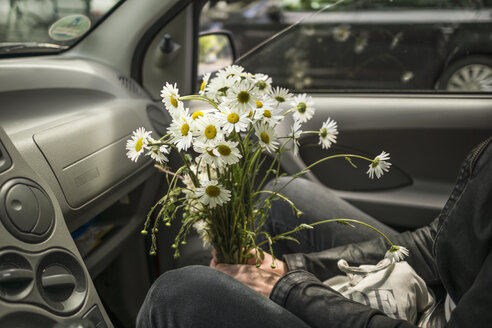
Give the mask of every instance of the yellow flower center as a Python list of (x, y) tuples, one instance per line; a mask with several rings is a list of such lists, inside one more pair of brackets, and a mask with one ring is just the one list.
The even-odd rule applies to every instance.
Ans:
[(139, 138), (141, 139), (138, 139), (135, 145), (135, 150), (138, 152), (140, 152), (143, 147), (143, 138)]
[(328, 132), (326, 128), (322, 128), (320, 132), (320, 135), (323, 139), (327, 137), (328, 133)]
[(200, 91), (203, 91), (205, 89), (206, 83), (207, 82), (203, 81), (200, 87)]
[(203, 112), (199, 111), (197, 111), (192, 114), (192, 119), (194, 120), (198, 118), (199, 117), (204, 116)]
[(205, 190), (206, 194), (210, 197), (216, 197), (220, 195), (220, 188), (214, 185), (209, 185)]
[(264, 110), (264, 114), (263, 112), (264, 117), (270, 118), (272, 116), (270, 111), (268, 110)]
[(188, 124), (186, 123), (182, 125), (181, 129), (181, 133), (183, 136), (187, 136), (189, 132), (190, 128)]
[(215, 126), (213, 125), (208, 125), (205, 129), (204, 133), (207, 139), (213, 139), (215, 138), (217, 134), (217, 130)]
[(231, 154), (231, 148), (226, 145), (219, 145), (217, 148), (218, 152), (223, 156), (227, 156)]
[(206, 150), (208, 154), (212, 157), (216, 157), (216, 156), (213, 152), (212, 150)]
[(257, 108), (262, 108), (263, 107), (263, 103), (260, 101), (255, 101)]
[(261, 140), (265, 143), (268, 144), (269, 144), (270, 140), (270, 138), (268, 134), (266, 132), (262, 132), (260, 135)]
[(171, 94), (170, 101), (172, 105), (173, 106), (177, 108), (178, 106), (178, 102), (176, 98), (174, 97), (175, 95), (173, 94), (172, 96)]
[(376, 157), (371, 165), (373, 169), (374, 168), (375, 168), (379, 166), (380, 162), (380, 161), (379, 157)]
[(232, 113), (227, 116), (227, 118), (228, 122), (234, 124), (238, 122), (239, 120), (239, 115), (235, 113)]
[(254, 112), (250, 110), (248, 114), (249, 119), (251, 116), (252, 118), (253, 113)]
[(305, 113), (307, 108), (307, 106), (304, 102), (300, 102), (297, 107), (297, 110), (301, 113)]
[(238, 102), (242, 104), (244, 104), (248, 103), (250, 99), (250, 95), (249, 92), (245, 91), (242, 91), (238, 93), (237, 98)]

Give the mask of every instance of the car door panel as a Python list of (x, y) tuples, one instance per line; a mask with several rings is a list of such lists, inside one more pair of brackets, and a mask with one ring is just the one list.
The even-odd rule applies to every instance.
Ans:
[(365, 173), (369, 163), (359, 160), (353, 160), (359, 169), (355, 169), (343, 159), (335, 159), (321, 163), (318, 167), (312, 169), (313, 178), (336, 190), (339, 195), (384, 222), (396, 227), (412, 228), (424, 225), (434, 218), (443, 206), (451, 191), (461, 163), (471, 148), (492, 134), (492, 103), (489, 97), (422, 96), (412, 95), (326, 95), (315, 94), (315, 99), (317, 111), (313, 119), (303, 125), (303, 131), (318, 131), (321, 123), (330, 117), (338, 122), (339, 133), (336, 146), (331, 150), (322, 150), (320, 146), (316, 147), (315, 140), (307, 138), (301, 140), (300, 159), (307, 165), (327, 155), (345, 153), (360, 154), (372, 158), (383, 151), (390, 152), (392, 166), (389, 173), (384, 175), (378, 180), (370, 180)]

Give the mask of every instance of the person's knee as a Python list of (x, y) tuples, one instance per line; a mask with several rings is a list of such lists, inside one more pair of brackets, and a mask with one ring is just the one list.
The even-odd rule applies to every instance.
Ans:
[(210, 287), (217, 280), (216, 275), (220, 272), (205, 266), (194, 265), (185, 267), (179, 269), (168, 271), (163, 274), (153, 283), (139, 312), (137, 320), (137, 327), (141, 328), (174, 326), (174, 323), (184, 321), (183, 317), (191, 314), (198, 304), (204, 300), (210, 292)]
[(172, 302), (176, 298), (181, 298), (186, 294), (191, 294), (196, 293), (196, 286), (198, 285), (205, 286), (209, 280), (214, 279), (211, 277), (215, 274), (214, 270), (205, 266), (193, 265), (165, 272), (156, 280), (149, 291), (148, 296), (153, 302), (165, 303)]

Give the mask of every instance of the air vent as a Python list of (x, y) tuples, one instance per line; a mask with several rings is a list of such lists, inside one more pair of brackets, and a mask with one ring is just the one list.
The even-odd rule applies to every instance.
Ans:
[(141, 91), (141, 90), (138, 84), (132, 79), (126, 76), (120, 75), (118, 78), (118, 79), (122, 85), (124, 87), (128, 90), (134, 94), (139, 95), (140, 95)]
[(8, 154), (7, 153), (5, 148), (1, 142), (0, 143), (0, 172), (2, 172), (8, 169), (11, 165), (11, 160)]

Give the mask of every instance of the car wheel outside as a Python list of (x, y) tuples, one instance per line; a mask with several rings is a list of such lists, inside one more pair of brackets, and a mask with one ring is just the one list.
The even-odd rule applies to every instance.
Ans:
[(481, 56), (471, 56), (464, 59), (459, 60), (453, 63), (445, 69), (438, 82), (438, 89), (453, 91), (485, 92), (492, 92), (492, 58)]

